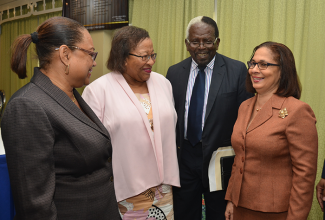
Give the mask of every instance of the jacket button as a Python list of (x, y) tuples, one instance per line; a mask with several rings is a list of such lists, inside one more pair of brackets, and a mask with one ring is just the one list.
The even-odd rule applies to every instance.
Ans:
[(114, 179), (112, 175), (110, 178), (111, 183), (112, 182), (113, 182)]
[(179, 145), (177, 148), (180, 149)]
[(241, 167), (240, 169), (240, 173), (242, 174), (243, 173), (243, 169)]
[(243, 145), (242, 148), (243, 152), (245, 149)]
[(112, 158), (110, 156), (108, 159), (109, 164), (110, 163), (112, 162)]
[(242, 162), (244, 162), (244, 157), (242, 157)]

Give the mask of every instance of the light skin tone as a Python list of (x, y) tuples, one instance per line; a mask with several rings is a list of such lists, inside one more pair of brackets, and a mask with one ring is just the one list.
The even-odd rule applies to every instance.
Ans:
[[(279, 81), (281, 73), (279, 66), (269, 66), (264, 70), (260, 70), (256, 64), (253, 69), (249, 69), (249, 73), (253, 86), (257, 93), (257, 98), (248, 126), (248, 128), (254, 118), (258, 113), (255, 109), (260, 109), (272, 96), (277, 90), (279, 85)], [(262, 48), (257, 49), (252, 59), (252, 61), (257, 63), (262, 62), (266, 63), (279, 64), (274, 58), (274, 56), (271, 50), (265, 47), (260, 47)], [(228, 201), (225, 214), (226, 220), (233, 220), (233, 212), (234, 204), (230, 201)]]
[[(73, 88), (77, 88), (81, 87), (90, 83), (90, 79), (92, 68), (96, 66), (96, 62), (92, 60), (92, 57), (87, 53), (83, 51), (78, 49), (72, 50), (66, 45), (61, 45), (58, 51), (53, 53), (52, 59), (50, 64), (45, 69), (41, 69), (42, 73), (49, 77), (53, 84), (55, 85), (63, 91), (69, 96), (71, 100), (75, 100), (74, 103), (80, 108), (78, 101), (74, 99), (73, 92)], [(94, 51), (95, 50), (91, 36), (87, 30), (82, 30), (83, 36), (83, 40), (80, 42), (73, 45), (90, 51)], [(69, 69), (68, 74), (66, 74), (67, 68), (69, 64)]]
[(219, 37), (213, 46), (208, 48), (203, 46), (202, 42), (208, 42), (206, 41), (214, 42), (216, 38), (215, 34), (215, 30), (214, 27), (208, 24), (201, 22), (192, 25), (189, 30), (189, 34), (188, 39), (191, 42), (197, 42), (202, 43), (197, 47), (192, 47), (185, 38), (185, 42), (187, 49), (194, 60), (199, 66), (206, 66), (212, 60), (215, 55), (218, 48), (220, 41)]
[[(151, 69), (155, 62), (155, 60), (151, 59), (144, 61), (139, 57), (129, 55), (125, 62), (126, 70), (126, 72), (122, 74), (126, 81), (129, 85), (133, 92), (136, 93), (144, 94), (149, 92), (147, 86), (146, 82), (150, 77)], [(149, 38), (147, 38), (140, 42), (139, 42), (135, 49), (130, 51), (130, 53), (140, 56), (143, 56), (152, 55), (154, 52), (152, 40)]]
[(325, 179), (321, 178), (319, 182), (316, 187), (316, 191), (317, 199), (323, 212), (324, 212), (323, 200), (324, 202), (325, 200)]
[[(271, 97), (277, 90), (279, 85), (280, 76), (281, 74), (279, 66), (269, 66), (264, 70), (260, 70), (257, 65), (253, 69), (249, 69), (249, 73), (253, 86), (257, 93), (257, 99), (255, 104), (254, 109), (261, 109), (262, 107)], [(274, 58), (272, 51), (266, 47), (260, 47), (255, 53), (252, 61), (257, 63), (261, 62), (266, 63), (279, 64)], [(253, 111), (251, 118), (249, 122), (248, 127), (258, 112), (259, 111)]]

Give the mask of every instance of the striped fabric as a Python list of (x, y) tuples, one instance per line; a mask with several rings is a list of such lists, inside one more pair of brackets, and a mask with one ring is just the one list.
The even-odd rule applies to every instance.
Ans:
[[(185, 104), (184, 125), (184, 136), (187, 140), (187, 133), (188, 113), (189, 107), (192, 94), (192, 92), (195, 81), (197, 75), (199, 70), (198, 68), (198, 64), (192, 59), (192, 61), (188, 83), (186, 97)], [(206, 108), (208, 97), (211, 81), (214, 66), (215, 58), (216, 57), (214, 57), (204, 70), (206, 75), (205, 84), (205, 93), (203, 110), (202, 119), (202, 131), (204, 126), (204, 121), (206, 110)]]

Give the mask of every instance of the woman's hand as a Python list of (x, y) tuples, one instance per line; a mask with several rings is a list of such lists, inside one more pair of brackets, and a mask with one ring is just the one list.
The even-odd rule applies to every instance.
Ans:
[(226, 207), (225, 216), (226, 220), (233, 220), (233, 210), (234, 204), (230, 201), (229, 200)]
[(316, 191), (317, 199), (323, 212), (324, 212), (323, 201), (324, 201), (323, 198), (325, 198), (325, 179), (322, 178), (319, 182), (316, 187)]

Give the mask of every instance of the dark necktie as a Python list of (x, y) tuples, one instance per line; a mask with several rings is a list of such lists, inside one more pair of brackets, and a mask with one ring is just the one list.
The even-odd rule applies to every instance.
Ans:
[(205, 85), (205, 71), (204, 73), (205, 66), (199, 66), (199, 71), (195, 80), (195, 81), (192, 92), (188, 114), (187, 136), (187, 138), (192, 145), (193, 146), (194, 146), (201, 140), (202, 136), (202, 118), (204, 101)]

